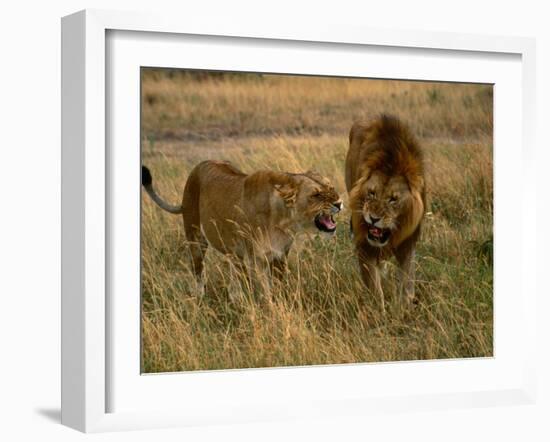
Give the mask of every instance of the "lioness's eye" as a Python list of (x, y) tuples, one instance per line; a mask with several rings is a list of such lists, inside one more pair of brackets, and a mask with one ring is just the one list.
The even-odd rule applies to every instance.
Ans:
[(389, 198), (389, 202), (391, 203), (395, 203), (397, 201), (397, 197), (396, 196), (392, 196)]
[(373, 190), (369, 190), (368, 193), (368, 197), (373, 198), (375, 196), (375, 192)]

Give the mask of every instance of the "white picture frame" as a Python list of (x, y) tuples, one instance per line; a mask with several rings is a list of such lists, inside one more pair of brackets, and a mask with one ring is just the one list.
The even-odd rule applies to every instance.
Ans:
[[(367, 47), (382, 51), (397, 48), (402, 51), (426, 50), (436, 59), (451, 54), (467, 54), (479, 60), (499, 54), (515, 60), (521, 91), (517, 91), (521, 127), (512, 128), (519, 144), (511, 147), (510, 161), (520, 159), (525, 179), (522, 187), (515, 190), (522, 203), (522, 221), (535, 219), (534, 137), (535, 57), (535, 40), (522, 38), (348, 28), (342, 26), (294, 27), (275, 24), (270, 28), (252, 23), (214, 23), (194, 17), (172, 17), (94, 10), (86, 10), (63, 18), (62, 29), (62, 423), (84, 432), (241, 422), (320, 416), (359, 415), (382, 410), (389, 412), (424, 409), (532, 403), (536, 394), (534, 339), (525, 339), (521, 354), (517, 353), (513, 369), (493, 385), (484, 387), (482, 380), (463, 385), (460, 391), (446, 388), (444, 381), (432, 390), (401, 391), (398, 383), (393, 391), (383, 389), (372, 395), (359, 390), (355, 395), (347, 395), (345, 383), (307, 400), (298, 396), (288, 399), (273, 396), (273, 401), (255, 401), (253, 393), (233, 396), (209, 407), (200, 407), (200, 387), (205, 391), (212, 382), (218, 387), (246, 381), (260, 390), (269, 376), (274, 382), (304, 385), (303, 395), (314, 392), (314, 384), (306, 385), (314, 370), (322, 370), (327, 379), (354, 379), (363, 373), (399, 376), (428, 370), (427, 366), (414, 363), (380, 364), (358, 364), (317, 368), (299, 368), (208, 373), (196, 373), (186, 380), (189, 393), (184, 401), (189, 405), (131, 409), (112, 407), (109, 397), (114, 388), (112, 372), (115, 359), (109, 337), (115, 320), (107, 294), (109, 283), (109, 245), (116, 230), (107, 229), (113, 208), (110, 181), (107, 121), (110, 116), (108, 95), (111, 76), (106, 75), (110, 55), (107, 34), (140, 32), (140, 39), (186, 36), (214, 36), (226, 44), (246, 40), (290, 47), (328, 45), (336, 51)], [(514, 325), (522, 331), (521, 337), (533, 337), (535, 333), (535, 272), (533, 242), (521, 241), (514, 246), (521, 257), (521, 279), (512, 281), (519, 290), (516, 303), (519, 313)], [(489, 378), (498, 368), (499, 354), (480, 365), (451, 361), (441, 366), (429, 365), (440, 373), (465, 373), (465, 379), (472, 379), (485, 370)], [(154, 389), (171, 388), (169, 376), (156, 376)], [(495, 234), (495, 253), (503, 256), (506, 252)], [(504, 110), (495, 105), (495, 119), (502, 118)], [(505, 162), (495, 161), (495, 169), (507, 167)], [(137, 167), (136, 190), (139, 191), (139, 171)], [(163, 392), (151, 403), (160, 403)], [(503, 318), (501, 331), (509, 326)], [(138, 380), (142, 378), (138, 372), (131, 374)], [(498, 147), (499, 138), (495, 136), (495, 151)]]

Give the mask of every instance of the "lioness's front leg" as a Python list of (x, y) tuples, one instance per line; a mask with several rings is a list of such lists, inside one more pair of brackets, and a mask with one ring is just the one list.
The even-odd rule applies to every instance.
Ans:
[(415, 249), (414, 244), (407, 244), (395, 250), (395, 255), (399, 265), (399, 269), (398, 273), (399, 279), (399, 288), (400, 300), (408, 305), (412, 304), (415, 300)]
[(282, 279), (286, 270), (287, 264), (287, 260), (285, 255), (284, 257), (278, 258), (273, 259), (270, 263), (270, 272), (273, 278), (280, 279), (278, 280)]
[(235, 284), (230, 284), (229, 291), (229, 296), (232, 301), (235, 302), (243, 299), (244, 293), (249, 292), (253, 289), (253, 278), (251, 274), (249, 269), (243, 260), (237, 257), (233, 257), (232, 263), (233, 263), (235, 270), (235, 280), (229, 281)]
[(381, 307), (382, 312), (385, 312), (384, 294), (382, 289), (380, 271), (378, 267), (376, 258), (367, 255), (363, 252), (359, 250), (358, 256), (362, 279), (370, 292), (378, 297)]

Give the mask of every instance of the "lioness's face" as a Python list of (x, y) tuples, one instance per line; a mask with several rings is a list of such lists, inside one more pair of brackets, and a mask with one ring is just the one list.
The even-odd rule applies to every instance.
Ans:
[(361, 186), (362, 204), (361, 210), (363, 219), (367, 228), (367, 240), (370, 245), (377, 247), (383, 247), (388, 244), (392, 234), (399, 227), (400, 215), (405, 212), (406, 205), (410, 203), (412, 197), (407, 182), (402, 176), (388, 177), (378, 172), (374, 172)]
[(312, 172), (298, 176), (298, 191), (296, 201), (296, 214), (302, 219), (298, 220), (304, 229), (308, 230), (325, 232), (331, 234), (335, 232), (336, 228), (336, 222), (333, 216), (343, 209), (343, 204), (342, 200), (328, 179)]

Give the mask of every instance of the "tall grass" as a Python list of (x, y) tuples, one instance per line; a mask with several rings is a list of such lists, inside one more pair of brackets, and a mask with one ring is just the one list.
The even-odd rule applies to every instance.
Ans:
[(490, 86), (392, 81), (275, 76), (249, 74), (199, 75), (175, 71), (145, 70), (142, 77), (142, 157), (153, 173), (156, 188), (166, 200), (179, 202), (188, 173), (197, 163), (206, 159), (227, 159), (247, 173), (264, 168), (295, 172), (313, 169), (329, 177), (346, 200), (343, 173), (349, 127), (356, 118), (386, 112), (395, 114), (409, 124), (422, 143), (426, 155), (429, 207), (417, 253), (417, 290), (419, 305), (405, 315), (398, 313), (393, 261), (385, 267), (384, 285), (389, 311), (382, 315), (376, 297), (369, 295), (361, 282), (347, 226), (349, 215), (347, 209), (340, 215), (337, 233), (329, 239), (315, 236), (298, 238), (290, 254), (288, 270), (283, 280), (265, 283), (260, 291), (243, 283), (229, 259), (214, 250), (208, 250), (205, 266), (206, 294), (200, 298), (192, 273), (181, 218), (162, 211), (144, 194), (142, 204), (142, 370), (152, 372), (488, 356), (492, 354), (493, 307), (492, 252), (492, 91)]

